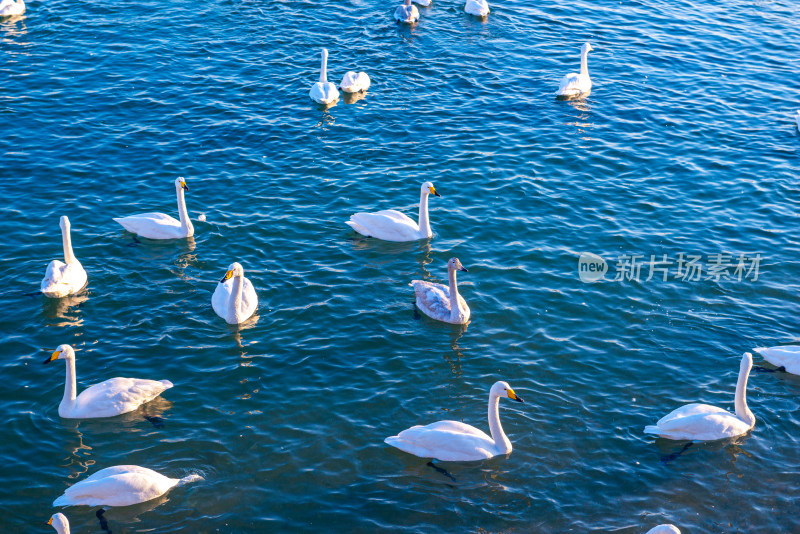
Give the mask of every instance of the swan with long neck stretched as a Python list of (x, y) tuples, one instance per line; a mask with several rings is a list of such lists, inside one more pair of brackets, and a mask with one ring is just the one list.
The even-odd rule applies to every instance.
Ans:
[(328, 105), (339, 99), (339, 93), (336, 87), (333, 83), (327, 81), (327, 65), (328, 51), (324, 47), (321, 52), (321, 64), (319, 81), (313, 85), (309, 93), (310, 98), (319, 104)]
[(66, 360), (66, 377), (63, 397), (58, 409), (58, 413), (62, 418), (77, 419), (111, 417), (133, 411), (143, 404), (155, 399), (165, 390), (174, 386), (168, 379), (159, 381), (143, 379), (116, 377), (93, 385), (78, 394), (76, 384), (75, 351), (70, 345), (62, 344), (42, 363), (47, 364), (58, 359)]
[(17, 0), (16, 2), (13, 0), (2, 0), (0, 3), (0, 17), (4, 17), (17, 16), (22, 14), (26, 11), (26, 6), (23, 0)]
[(351, 215), (350, 220), (345, 222), (357, 232), (362, 235), (388, 241), (403, 242), (430, 238), (433, 234), (429, 223), (428, 204), (429, 195), (441, 197), (431, 182), (424, 182), (421, 186), (419, 207), (418, 222), (396, 210), (384, 210), (372, 213), (358, 213)]
[(64, 262), (53, 260), (48, 264), (44, 278), (41, 283), (41, 291), (46, 297), (59, 298), (75, 294), (81, 290), (87, 283), (87, 273), (75, 256), (71, 241), (71, 226), (68, 217), (62, 216), (60, 220), (64, 258)]
[(792, 345), (785, 346), (763, 347), (752, 349), (761, 355), (765, 360), (791, 374), (800, 375), (800, 346)]
[(180, 177), (175, 180), (178, 209), (180, 220), (177, 220), (170, 216), (162, 213), (147, 213), (114, 219), (128, 231), (143, 237), (151, 239), (176, 239), (190, 237), (194, 235), (194, 228), (188, 215), (183, 192), (189, 190), (184, 179)]
[(708, 441), (735, 437), (746, 433), (754, 427), (756, 419), (746, 402), (746, 388), (749, 374), (753, 363), (751, 353), (744, 353), (741, 361), (734, 400), (735, 408), (735, 414), (711, 405), (695, 403), (689, 404), (675, 410), (662, 418), (654, 425), (645, 426), (644, 432), (675, 440)]
[(588, 52), (593, 50), (591, 44), (587, 42), (581, 48), (581, 61), (580, 72), (567, 74), (562, 80), (556, 95), (562, 97), (584, 97), (590, 94), (592, 86), (592, 82), (588, 70)]
[(445, 285), (419, 280), (414, 280), (409, 284), (414, 288), (417, 307), (430, 317), (437, 320), (454, 324), (464, 324), (468, 322), (470, 317), (470, 310), (464, 299), (458, 292), (456, 278), (456, 271), (469, 272), (457, 258), (452, 258), (447, 262), (449, 285)]
[(420, 18), (419, 12), (416, 6), (412, 5), (411, 0), (404, 0), (404, 4), (396, 8), (394, 15), (395, 18), (398, 23), (405, 23), (412, 24), (418, 22)]
[(69, 522), (64, 514), (60, 513), (57, 513), (52, 515), (47, 524), (51, 526), (56, 530), (58, 534), (70, 534), (70, 529)]
[(242, 266), (235, 261), (228, 268), (225, 275), (218, 284), (212, 297), (212, 306), (215, 312), (229, 324), (238, 324), (247, 320), (255, 313), (258, 303), (257, 295), (249, 279), (245, 278)]
[(437, 459), (441, 461), (474, 461), (486, 459), (499, 455), (506, 455), (512, 452), (512, 444), (504, 432), (499, 417), (499, 401), (501, 397), (524, 402), (505, 381), (498, 381), (491, 387), (488, 405), (488, 419), (491, 436), (472, 426), (456, 421), (444, 420), (424, 426), (415, 426), (401, 432), (397, 435), (386, 438), (385, 443), (419, 457)]
[(127, 506), (148, 501), (161, 496), (174, 487), (203, 479), (201, 475), (193, 474), (180, 479), (169, 478), (153, 470), (135, 465), (120, 465), (103, 469), (68, 488), (64, 493), (53, 502), (53, 506), (71, 506), (75, 505), (98, 506)]
[(465, 4), (464, 11), (468, 14), (479, 17), (484, 17), (488, 15), (490, 11), (489, 6), (487, 0), (467, 0)]

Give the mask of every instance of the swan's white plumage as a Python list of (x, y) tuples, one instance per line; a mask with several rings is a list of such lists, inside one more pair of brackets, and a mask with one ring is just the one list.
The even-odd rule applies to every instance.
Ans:
[(415, 426), (401, 432), (397, 435), (386, 438), (385, 443), (416, 456), (424, 458), (433, 458), (443, 461), (472, 461), (485, 459), (502, 454), (510, 454), (512, 447), (499, 422), (499, 398), (505, 397), (522, 402), (507, 383), (501, 381), (494, 384), (490, 391), (488, 411), (491, 436), (472, 426), (456, 421), (440, 421), (424, 426)]
[(50, 525), (56, 530), (58, 534), (70, 534), (70, 528), (68, 520), (65, 515), (61, 513), (57, 513), (52, 515), (47, 524)]
[(0, 17), (5, 17), (21, 15), (25, 12), (26, 8), (24, 0), (17, 0), (16, 2), (13, 0), (0, 0)]
[(348, 93), (355, 93), (368, 90), (371, 84), (369, 76), (364, 72), (358, 72), (348, 71), (344, 76), (340, 85), (342, 90)]
[(419, 223), (397, 210), (384, 210), (372, 213), (358, 213), (351, 215), (350, 220), (345, 222), (357, 232), (362, 235), (388, 241), (403, 242), (429, 238), (433, 235), (429, 224), (428, 205), (428, 199), (429, 195), (441, 196), (436, 191), (432, 183), (426, 182), (420, 186)]
[(92, 385), (78, 395), (76, 388), (75, 355), (74, 350), (70, 345), (62, 345), (43, 363), (47, 364), (57, 359), (66, 359), (66, 375), (64, 396), (59, 406), (59, 415), (64, 418), (80, 419), (91, 418), (111, 417), (132, 411), (157, 397), (165, 390), (174, 386), (168, 379), (159, 381), (143, 379), (117, 377)]
[(146, 468), (134, 465), (121, 465), (103, 469), (67, 489), (64, 494), (53, 502), (53, 506), (68, 506), (75, 505), (98, 506), (126, 506), (148, 501), (162, 495), (177, 485), (192, 482), (203, 479), (198, 475), (190, 475), (181, 479), (172, 479)]
[[(464, 299), (458, 292), (455, 271), (460, 270), (467, 272), (456, 257), (448, 261), (448, 271), (449, 285), (445, 286), (441, 284), (418, 280), (414, 280), (409, 284), (415, 289), (415, 301), (418, 308), (431, 318), (454, 324), (464, 324), (468, 322), (470, 317), (470, 310)], [(455, 293), (456, 300), (451, 297), (451, 290)]]
[(411, 24), (419, 21), (420, 15), (417, 7), (411, 4), (411, 0), (404, 0), (404, 5), (398, 6), (395, 11), (394, 16), (396, 21)]
[(649, 530), (646, 534), (681, 534), (681, 532), (678, 528), (673, 525), (669, 524), (663, 524), (655, 527)]
[(744, 434), (754, 427), (755, 417), (746, 405), (746, 386), (749, 372), (752, 367), (752, 355), (745, 353), (740, 364), (740, 372), (737, 382), (735, 398), (736, 413), (732, 414), (726, 410), (710, 405), (694, 403), (686, 405), (671, 412), (662, 418), (654, 425), (645, 426), (644, 432), (675, 440), (709, 441), (734, 437)]
[(754, 351), (760, 354), (765, 360), (778, 367), (784, 367), (787, 372), (793, 374), (800, 375), (800, 346), (790, 346), (763, 347), (755, 348)]
[(327, 81), (327, 63), (328, 51), (324, 47), (321, 52), (321, 59), (320, 78), (318, 82), (314, 83), (309, 93), (310, 98), (319, 104), (328, 105), (339, 99), (339, 93), (336, 87), (333, 83)]
[(146, 213), (114, 219), (128, 231), (143, 237), (151, 239), (179, 239), (193, 236), (194, 228), (189, 218), (185, 204), (184, 191), (189, 189), (183, 178), (177, 178), (175, 182), (180, 221), (163, 213)]
[(573, 97), (586, 96), (590, 94), (592, 86), (592, 82), (588, 70), (588, 52), (594, 50), (589, 43), (585, 43), (581, 49), (581, 68), (579, 73), (571, 73), (566, 75), (562, 80), (556, 95), (566, 97)]
[(467, 0), (465, 4), (464, 11), (469, 14), (474, 16), (483, 17), (488, 15), (490, 10), (487, 0)]
[(230, 324), (238, 324), (245, 321), (255, 313), (258, 303), (257, 295), (250, 281), (245, 277), (242, 266), (235, 262), (229, 266), (225, 277), (218, 284), (212, 296), (212, 306), (215, 312)]
[(69, 220), (66, 216), (61, 216), (60, 223), (65, 263), (59, 260), (54, 260), (49, 263), (46, 270), (45, 276), (40, 285), (41, 291), (44, 295), (53, 298), (59, 298), (78, 293), (87, 283), (88, 278), (86, 272), (74, 254), (71, 242), (71, 228)]
[(430, 0), (411, 0), (415, 3), (422, 6), (426, 7), (431, 5), (432, 1)]

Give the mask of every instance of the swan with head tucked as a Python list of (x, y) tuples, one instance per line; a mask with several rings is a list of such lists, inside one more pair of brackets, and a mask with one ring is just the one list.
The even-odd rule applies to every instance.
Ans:
[(141, 503), (159, 497), (174, 487), (204, 479), (200, 476), (195, 474), (179, 479), (169, 478), (150, 469), (134, 465), (121, 465), (103, 469), (65, 490), (64, 494), (53, 501), (53, 506), (71, 506), (75, 505), (98, 506), (126, 506)]
[(646, 534), (681, 534), (681, 532), (678, 528), (673, 525), (669, 524), (663, 524), (655, 527), (649, 530)]
[(177, 220), (170, 216), (162, 213), (147, 213), (114, 219), (128, 231), (143, 237), (151, 239), (176, 239), (190, 237), (194, 235), (194, 228), (188, 215), (185, 203), (184, 192), (189, 190), (184, 179), (180, 177), (175, 180), (179, 216), (181, 220)]
[(424, 182), (421, 187), (418, 219), (418, 223), (406, 215), (395, 210), (384, 210), (372, 213), (358, 213), (351, 215), (350, 220), (345, 222), (357, 232), (362, 235), (388, 241), (403, 242), (429, 238), (432, 236), (428, 214), (428, 198), (430, 194), (441, 198), (431, 182)]
[(788, 346), (764, 347), (752, 349), (761, 355), (768, 362), (780, 368), (782, 367), (786, 372), (800, 376), (800, 346), (786, 345)]
[(465, 12), (471, 15), (479, 17), (484, 17), (488, 15), (490, 11), (489, 6), (487, 0), (467, 0), (464, 9)]
[(345, 92), (350, 93), (355, 93), (367, 91), (369, 89), (371, 82), (369, 76), (364, 72), (358, 72), (348, 71), (344, 76), (340, 84), (340, 88)]
[(407, 23), (411, 24), (419, 21), (420, 15), (416, 6), (412, 5), (411, 0), (404, 0), (404, 5), (398, 6), (395, 11), (394, 16), (398, 23)]
[(321, 52), (321, 64), (319, 81), (313, 85), (309, 93), (310, 98), (319, 104), (328, 105), (339, 99), (339, 93), (336, 87), (333, 83), (327, 81), (327, 73), (326, 75), (328, 52), (324, 47)]
[(58, 260), (53, 260), (48, 264), (44, 278), (41, 283), (41, 291), (46, 297), (59, 298), (75, 294), (81, 290), (87, 283), (87, 273), (75, 256), (71, 243), (70, 222), (66, 216), (61, 216), (60, 223), (65, 263)]
[(470, 317), (470, 310), (464, 299), (458, 292), (456, 280), (456, 271), (469, 272), (457, 258), (451, 258), (448, 262), (448, 270), (449, 286), (420, 280), (414, 280), (409, 284), (414, 288), (417, 307), (430, 317), (437, 320), (454, 324), (464, 324), (468, 322)]
[(78, 419), (110, 417), (126, 413), (134, 410), (157, 397), (165, 390), (174, 386), (169, 380), (158, 381), (143, 379), (117, 377), (92, 385), (78, 395), (76, 385), (75, 352), (70, 345), (62, 344), (42, 363), (47, 364), (57, 359), (66, 360), (66, 375), (64, 395), (57, 411), (62, 418)]
[(752, 367), (752, 354), (744, 353), (740, 365), (740, 369), (735, 392), (735, 414), (714, 406), (696, 403), (689, 404), (675, 410), (662, 418), (654, 425), (645, 426), (644, 432), (675, 440), (708, 441), (735, 437), (746, 433), (754, 427), (756, 420), (754, 415), (748, 407), (746, 400), (746, 389), (749, 373)]
[(61, 513), (57, 513), (52, 515), (47, 524), (52, 526), (56, 530), (58, 534), (70, 534), (70, 528), (68, 520), (65, 515)]
[(239, 324), (250, 318), (256, 312), (258, 301), (257, 295), (249, 279), (245, 278), (242, 266), (235, 261), (229, 266), (225, 275), (218, 284), (212, 296), (212, 307), (216, 313), (230, 324)]
[(588, 42), (581, 46), (581, 63), (580, 72), (567, 74), (562, 80), (556, 95), (564, 97), (580, 97), (587, 96), (591, 93), (592, 84), (588, 70), (587, 60), (588, 52), (593, 50), (592, 46)]
[(512, 446), (501, 425), (499, 417), (499, 401), (502, 396), (520, 402), (524, 402), (505, 381), (498, 381), (491, 387), (488, 406), (488, 417), (491, 436), (472, 426), (460, 422), (446, 420), (423, 426), (415, 426), (401, 432), (397, 435), (386, 438), (385, 443), (422, 458), (433, 458), (442, 461), (473, 461), (487, 459), (499, 455), (505, 455), (512, 452)]
[(25, 12), (26, 8), (25, 4), (23, 0), (17, 0), (16, 2), (13, 0), (0, 0), (0, 17), (4, 17), (17, 16), (22, 14)]

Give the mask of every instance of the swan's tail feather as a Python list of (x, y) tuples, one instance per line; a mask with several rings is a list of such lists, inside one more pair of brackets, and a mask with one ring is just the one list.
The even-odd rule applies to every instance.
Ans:
[(762, 354), (764, 353), (762, 352), (767, 350), (767, 347), (757, 347), (753, 349), (751, 349), (755, 352), (760, 353), (758, 354)]
[(194, 482), (199, 481), (205, 479), (200, 475), (196, 474), (192, 474), (185, 477), (181, 478), (178, 482), (177, 486), (180, 486)]
[(654, 425), (649, 425), (644, 428), (644, 432), (648, 434), (659, 435), (660, 435), (661, 431), (658, 426)]
[(162, 380), (160, 381), (164, 388), (164, 389), (168, 389), (173, 387), (173, 383), (171, 381), (167, 380)]
[(347, 221), (344, 222), (354, 230), (358, 233), (367, 237), (369, 237), (369, 231), (365, 228), (359, 224), (351, 220)]

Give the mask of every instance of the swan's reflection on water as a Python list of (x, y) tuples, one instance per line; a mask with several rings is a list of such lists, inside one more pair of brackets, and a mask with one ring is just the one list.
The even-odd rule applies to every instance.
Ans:
[[(24, 14), (4, 18), (0, 18), (0, 43), (10, 45), (24, 45), (28, 43), (19, 43), (12, 40), (14, 38), (25, 36), (27, 33), (27, 28), (24, 22), (26, 15)], [(28, 55), (23, 52), (19, 51), (24, 55)]]
[(464, 356), (459, 341), (468, 328), (468, 324), (461, 325), (451, 325), (450, 340), (451, 338), (451, 352), (445, 354), (444, 359), (449, 364), (451, 374), (455, 377), (461, 377), (463, 373), (462, 364), (462, 357)]
[(81, 326), (83, 321), (81, 305), (89, 299), (89, 295), (88, 291), (85, 287), (81, 292), (75, 295), (59, 298), (50, 298), (42, 296), (42, 312), (46, 319), (48, 326), (64, 327), (69, 326)]
[(590, 131), (594, 126), (593, 122), (591, 122), (591, 105), (582, 99), (571, 99), (568, 103), (576, 112), (574, 115), (574, 120), (566, 123), (566, 125), (576, 127), (578, 134), (583, 134), (582, 140), (587, 141), (592, 139), (589, 135)]
[(349, 105), (354, 104), (360, 100), (364, 99), (367, 95), (367, 91), (359, 91), (361, 92), (352, 93), (342, 92), (343, 98), (344, 103)]

